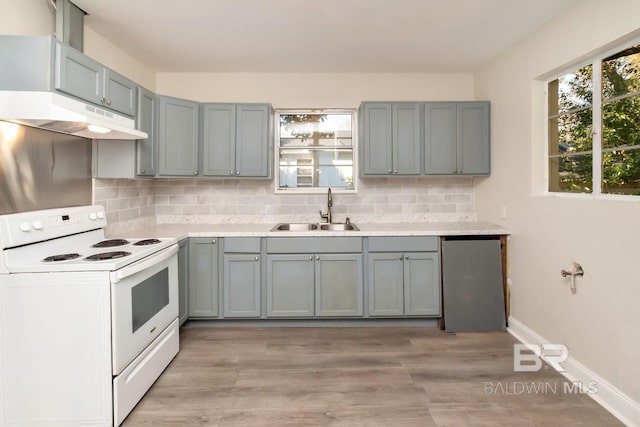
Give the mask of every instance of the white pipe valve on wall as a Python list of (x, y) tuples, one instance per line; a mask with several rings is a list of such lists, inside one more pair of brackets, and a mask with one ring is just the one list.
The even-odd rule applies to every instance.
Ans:
[(562, 277), (566, 277), (569, 276), (571, 281), (571, 292), (575, 294), (576, 290), (575, 280), (576, 276), (584, 276), (584, 271), (580, 264), (573, 261), (570, 270), (561, 270)]

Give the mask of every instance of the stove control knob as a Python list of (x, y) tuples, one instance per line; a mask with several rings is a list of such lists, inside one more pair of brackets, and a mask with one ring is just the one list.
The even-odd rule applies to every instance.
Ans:
[(41, 221), (37, 220), (35, 221), (33, 221), (32, 224), (33, 229), (37, 230), (41, 230), (43, 229), (43, 225)]
[(19, 224), (19, 229), (24, 232), (29, 232), (31, 229), (31, 225), (27, 222), (23, 222)]
[(93, 221), (97, 219), (97, 214), (95, 212), (91, 212), (90, 214), (89, 212), (89, 219)]
[(105, 215), (103, 211), (99, 211), (98, 213), (97, 211), (97, 218), (100, 219), (104, 219), (105, 217)]

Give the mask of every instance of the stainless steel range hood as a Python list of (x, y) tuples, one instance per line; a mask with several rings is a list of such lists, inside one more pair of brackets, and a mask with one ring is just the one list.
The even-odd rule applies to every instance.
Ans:
[(0, 91), (0, 120), (7, 121), (91, 139), (115, 139), (128, 140), (145, 139), (149, 136), (144, 132), (135, 129), (135, 121), (128, 117), (52, 92), (12, 91)]

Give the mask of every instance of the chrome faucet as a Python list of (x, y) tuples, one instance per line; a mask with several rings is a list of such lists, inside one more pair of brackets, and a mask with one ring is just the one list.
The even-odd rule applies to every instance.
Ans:
[(327, 223), (332, 223), (332, 214), (331, 209), (333, 205), (333, 202), (331, 188), (328, 188), (327, 203), (327, 213), (325, 214), (322, 213), (322, 210), (320, 210), (320, 215), (321, 219), (326, 219)]

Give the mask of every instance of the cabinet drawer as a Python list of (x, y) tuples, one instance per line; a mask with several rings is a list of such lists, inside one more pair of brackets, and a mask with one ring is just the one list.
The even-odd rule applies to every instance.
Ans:
[(357, 253), (362, 252), (362, 238), (358, 237), (314, 237), (310, 238), (284, 237), (283, 238), (276, 237), (267, 239), (267, 253)]
[(439, 236), (413, 236), (405, 237), (400, 236), (396, 237), (368, 237), (368, 244), (369, 252), (415, 252), (438, 251), (439, 245)]
[(232, 237), (230, 238), (224, 238), (224, 253), (260, 253), (260, 237)]

